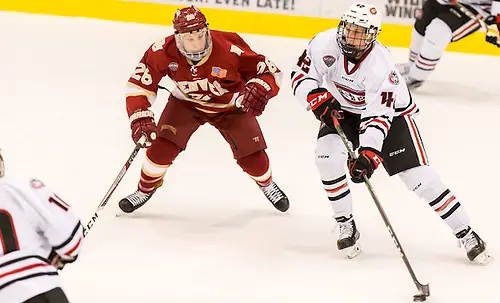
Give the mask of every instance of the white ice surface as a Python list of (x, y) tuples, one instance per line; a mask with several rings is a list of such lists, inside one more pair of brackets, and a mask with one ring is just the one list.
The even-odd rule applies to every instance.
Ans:
[[(224, 139), (208, 125), (201, 128), (168, 172), (164, 185), (147, 205), (131, 217), (116, 218), (118, 200), (136, 189), (143, 152), (139, 155), (84, 244), (80, 258), (61, 273), (66, 291), (72, 302), (180, 302), (291, 302), (394, 303), (411, 302), (415, 288), (373, 203), (364, 186), (356, 184), (350, 188), (355, 199), (354, 209), (364, 251), (357, 259), (347, 260), (335, 248), (334, 220), (314, 163), (313, 154), (318, 123), (311, 113), (304, 111), (292, 95), (289, 78), (290, 69), (307, 44), (307, 40), (243, 35), (254, 49), (268, 55), (285, 73), (285, 81), (279, 96), (271, 101), (260, 120), (269, 148), (275, 180), (290, 197), (291, 207), (288, 214), (277, 213), (253, 183), (236, 164)], [(125, 83), (146, 48), (157, 39), (172, 32), (166, 27), (8, 13), (0, 13), (0, 140), (9, 173), (40, 177), (72, 205), (84, 221), (88, 220), (133, 148), (123, 100)], [(500, 253), (499, 193), (500, 150), (498, 123), (500, 116), (499, 80), (500, 58), (447, 53), (430, 79), (414, 96), (422, 112), (417, 119), (431, 163), (470, 214), (473, 228), (487, 241), (493, 256)], [(397, 178), (389, 178), (381, 168), (373, 177), (373, 184), (420, 280), (430, 282), (432, 295), (427, 302), (442, 303), (468, 302), (493, 303), (500, 301), (500, 269), (498, 261), (484, 267), (470, 265), (449, 229), (424, 201), (411, 194)], [(391, 49), (397, 62), (406, 60), (407, 49)], [(154, 108), (159, 116), (167, 96), (162, 92)]]

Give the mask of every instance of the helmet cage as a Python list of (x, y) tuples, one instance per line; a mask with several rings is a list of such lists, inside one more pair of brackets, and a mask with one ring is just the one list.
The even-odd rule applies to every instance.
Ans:
[[(349, 23), (342, 19), (338, 27), (337, 36), (337, 42), (342, 52), (346, 57), (356, 59), (363, 55), (372, 45), (378, 37), (379, 31), (377, 27), (371, 26), (367, 28), (353, 23)], [(359, 33), (359, 32), (363, 32), (362, 37), (358, 38), (353, 36)]]
[[(212, 46), (212, 41), (210, 33), (208, 26), (188, 32), (178, 33), (175, 34), (175, 38), (176, 44), (178, 49), (184, 56), (192, 61), (199, 61), (203, 59), (209, 53)], [(185, 43), (189, 43), (186, 41), (193, 39), (199, 39), (204, 36), (205, 38), (205, 44), (202, 50), (198, 51), (190, 51), (186, 50)]]

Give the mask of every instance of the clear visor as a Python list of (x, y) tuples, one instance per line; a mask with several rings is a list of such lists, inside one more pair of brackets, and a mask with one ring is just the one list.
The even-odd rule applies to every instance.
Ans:
[(179, 39), (183, 49), (188, 53), (196, 53), (203, 52), (207, 45), (207, 34), (208, 28), (204, 26), (204, 28), (190, 32), (182, 33), (177, 34), (178, 39)]

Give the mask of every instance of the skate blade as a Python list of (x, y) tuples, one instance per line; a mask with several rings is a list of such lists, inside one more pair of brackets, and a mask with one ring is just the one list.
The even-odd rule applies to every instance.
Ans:
[(352, 259), (356, 257), (361, 251), (361, 248), (358, 242), (354, 245), (341, 250), (347, 257), (348, 259)]
[(485, 266), (486, 265), (488, 265), (492, 260), (493, 262), (493, 257), (490, 255), (488, 251), (484, 251), (478, 255), (473, 261), (474, 263)]

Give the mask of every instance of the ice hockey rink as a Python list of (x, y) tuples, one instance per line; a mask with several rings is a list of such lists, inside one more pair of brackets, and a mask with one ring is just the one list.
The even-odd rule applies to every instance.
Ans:
[[(271, 101), (260, 120), (267, 142), (275, 180), (290, 198), (291, 207), (288, 214), (278, 213), (236, 164), (226, 143), (216, 130), (206, 125), (199, 130), (168, 172), (164, 185), (147, 205), (132, 215), (116, 217), (118, 200), (136, 189), (143, 153), (139, 155), (86, 239), (79, 259), (61, 272), (64, 287), (72, 303), (238, 302), (393, 303), (412, 302), (415, 287), (370, 196), (363, 185), (352, 185), (356, 221), (361, 233), (362, 254), (350, 261), (335, 249), (337, 234), (331, 210), (314, 163), (314, 149), (318, 124), (313, 115), (302, 108), (291, 94), (289, 72), (308, 40), (244, 35), (253, 49), (268, 55), (284, 72), (284, 81), (280, 95)], [(157, 39), (172, 33), (169, 27), (58, 17), (40, 16), (2, 12), (0, 16), (0, 142), (9, 175), (39, 177), (71, 205), (85, 223), (94, 211), (133, 149), (125, 108), (124, 93), (125, 83), (147, 47)], [(488, 244), (489, 250), (498, 259), (487, 266), (471, 265), (450, 230), (425, 202), (412, 194), (397, 177), (390, 179), (382, 168), (372, 178), (374, 187), (421, 282), (430, 283), (431, 295), (427, 301), (434, 303), (476, 302), (495, 303), (500, 301), (500, 224), (498, 120), (500, 116), (500, 96), (498, 76), (500, 57), (481, 56), (447, 53), (427, 83), (413, 94), (422, 112), (417, 119), (431, 163), (470, 214), (473, 227)], [(159, 115), (169, 95), (161, 91), (153, 110)], [(406, 61), (407, 49), (391, 49), (397, 62)]]

